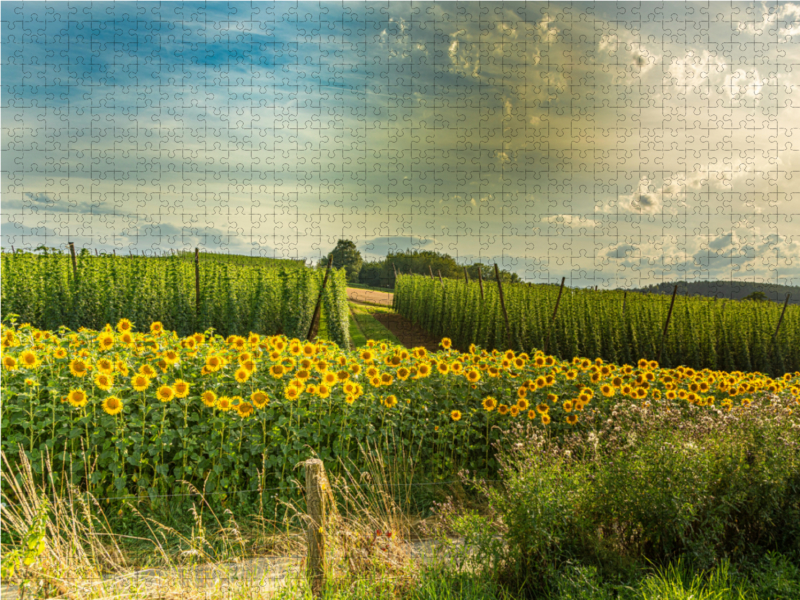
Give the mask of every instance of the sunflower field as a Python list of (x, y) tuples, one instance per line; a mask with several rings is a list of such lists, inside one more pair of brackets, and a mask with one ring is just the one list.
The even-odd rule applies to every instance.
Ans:
[(187, 485), (226, 496), (246, 491), (277, 490), (269, 495), (287, 499), (297, 492), (288, 484), (296, 464), (316, 453), (334, 474), (342, 460), (360, 461), (359, 444), (378, 443), (413, 456), (416, 476), (420, 481), (444, 481), (462, 469), (490, 476), (496, 474), (495, 449), (504, 442), (504, 431), (515, 425), (539, 428), (556, 437), (593, 426), (620, 402), (633, 403), (648, 410), (675, 410), (716, 415), (747, 410), (751, 403), (783, 399), (774, 405), (799, 424), (800, 372), (772, 379), (760, 373), (724, 372), (686, 368), (666, 369), (644, 358), (633, 365), (615, 365), (579, 357), (564, 361), (542, 353), (490, 352), (471, 345), (467, 352), (456, 351), (445, 337), (438, 352), (371, 342), (361, 350), (347, 351), (328, 341), (313, 343), (281, 335), (222, 336), (199, 333), (182, 336), (154, 321), (142, 332), (127, 318), (98, 329), (43, 331), (8, 316), (2, 328), (2, 448), (11, 461), (24, 451), (40, 473), (46, 450), (52, 457), (52, 470), (100, 498), (134, 496), (145, 500), (186, 490)]
[(483, 298), (478, 282), (448, 279), (442, 280), (415, 275), (400, 275), (396, 283), (393, 309), (437, 338), (450, 335), (456, 348), (466, 348), (471, 342), (490, 349), (506, 349), (509, 336), (512, 348), (518, 351), (542, 348), (557, 357), (590, 356), (619, 364), (636, 362), (639, 358), (657, 359), (661, 351), (661, 364), (670, 367), (685, 365), (697, 369), (756, 371), (776, 375), (800, 369), (800, 305), (788, 305), (778, 335), (774, 337), (783, 306), (772, 302), (733, 301), (694, 297), (677, 297), (662, 349), (662, 334), (672, 298), (663, 295), (564, 288), (554, 322), (552, 318), (559, 292), (559, 285), (504, 284), (503, 289), (510, 329), (507, 335), (496, 282), (483, 281)]
[[(195, 265), (182, 254), (162, 257), (84, 255), (77, 258), (77, 274), (73, 269), (70, 255), (58, 252), (39, 254), (17, 252), (1, 254), (3, 312), (19, 315), (20, 319), (42, 329), (54, 330), (59, 327), (100, 329), (107, 323), (114, 323), (123, 318), (142, 323), (162, 322), (166, 328), (185, 335), (210, 329), (223, 336), (253, 332), (303, 338), (307, 335), (325, 272), (300, 266), (254, 266), (249, 263), (237, 264), (224, 257), (201, 257), (199, 305), (196, 300)], [(341, 347), (348, 347), (348, 316), (345, 271), (333, 269), (322, 298), (330, 336)]]

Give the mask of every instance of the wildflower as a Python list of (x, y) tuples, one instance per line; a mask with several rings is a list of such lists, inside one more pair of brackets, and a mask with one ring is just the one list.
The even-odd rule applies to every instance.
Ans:
[(240, 402), (236, 407), (236, 411), (240, 417), (245, 418), (251, 415), (254, 411), (253, 407), (250, 403), (246, 402)]
[(453, 421), (458, 421), (460, 420), (462, 416), (461, 412), (457, 410), (452, 410), (454, 411), (451, 411), (450, 415)]
[(550, 418), (549, 414), (546, 413), (541, 415), (541, 420), (544, 425), (548, 425), (551, 421), (551, 416)]
[(490, 412), (496, 408), (497, 402), (495, 398), (490, 396), (483, 400), (482, 405), (484, 409), (488, 412)]
[(120, 333), (131, 332), (133, 325), (131, 321), (123, 318), (123, 319), (119, 320), (116, 326), (117, 331)]
[(108, 391), (113, 387), (114, 381), (113, 376), (103, 373), (98, 373), (95, 377), (94, 382), (96, 386), (100, 389), (104, 391)]
[(216, 404), (216, 408), (224, 412), (229, 411), (232, 407), (232, 403), (231, 398), (226, 396), (222, 396), (218, 398)]
[(441, 346), (446, 350), (451, 348), (452, 342), (449, 338), (443, 338), (440, 343)]
[(163, 333), (163, 326), (161, 322), (157, 321), (150, 324), (150, 332), (157, 335)]
[(132, 377), (131, 384), (135, 391), (143, 391), (147, 389), (150, 384), (150, 379), (146, 376), (141, 374), (137, 374)]
[(578, 421), (578, 416), (573, 414), (567, 416), (567, 422), (571, 425), (575, 425)]

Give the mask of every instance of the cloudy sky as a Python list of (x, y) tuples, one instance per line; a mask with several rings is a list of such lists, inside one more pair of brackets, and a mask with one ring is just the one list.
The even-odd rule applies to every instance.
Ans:
[(676, 280), (734, 279), (800, 285), (800, 99), (800, 5), (789, 3), (474, 3), (2, 2), (2, 246), (79, 246), (122, 252), (199, 247), (254, 255), (318, 258), (344, 237), (355, 241), (368, 258), (411, 247), (449, 253), (461, 262), (496, 262), (531, 282), (566, 280), (572, 286), (622, 287)]

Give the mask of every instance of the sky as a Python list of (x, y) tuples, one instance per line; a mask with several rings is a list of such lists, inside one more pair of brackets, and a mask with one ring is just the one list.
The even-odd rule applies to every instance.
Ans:
[(800, 285), (800, 146), (800, 5), (789, 3), (369, 2), (365, 3), (5, 2), (0, 4), (2, 26), (0, 122), (2, 129), (0, 232), (4, 249), (75, 246), (120, 253), (202, 248), (249, 255), (317, 259), (343, 239), (352, 239), (369, 261), (406, 248), (444, 252), (464, 263), (495, 263), (534, 283), (566, 281), (568, 286), (637, 287), (664, 281), (738, 280)]

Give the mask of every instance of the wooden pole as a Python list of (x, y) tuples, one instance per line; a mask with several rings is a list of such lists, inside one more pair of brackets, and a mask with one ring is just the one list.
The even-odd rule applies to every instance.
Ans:
[(15, 254), (14, 246), (12, 245), (11, 244), (12, 254)]
[(545, 342), (545, 347), (544, 349), (545, 355), (548, 351), (549, 345), (549, 341), (553, 325), (556, 317), (563, 291), (565, 281), (565, 277), (562, 277), (562, 279), (559, 291), (552, 316), (551, 317), (550, 325), (548, 328), (547, 336)]
[(195, 265), (195, 285), (196, 307), (196, 315), (199, 315), (200, 307), (200, 283), (199, 260), (199, 248), (196, 247), (195, 252), (195, 256), (194, 261)]
[(787, 293), (787, 295), (783, 307), (776, 329), (775, 333), (774, 333), (772, 338), (771, 343), (774, 343), (777, 338), (782, 322), (788, 303), (791, 294)]
[(99, 250), (95, 249), (95, 253), (96, 257), (99, 256), (98, 251)]
[(326, 571), (325, 542), (324, 528), (326, 519), (325, 494), (323, 494), (326, 484), (323, 462), (318, 459), (310, 459), (303, 463), (306, 469), (306, 489), (307, 511), (309, 519), (307, 534), (308, 551), (307, 556), (307, 575), (313, 596), (320, 596), (324, 584)]
[(431, 265), (429, 265), (429, 268), (430, 276), (433, 280), (434, 279), (434, 275), (433, 274)]
[(440, 284), (441, 284), (443, 291), (444, 289), (443, 278), (442, 278), (440, 270), (437, 270), (438, 275), (440, 280)]
[(77, 277), (77, 266), (75, 250), (73, 242), (69, 242), (69, 247), (71, 256), (71, 260), (73, 268), (73, 272), (76, 277)]
[(484, 291), (482, 275), (482, 270), (480, 267), (478, 270), (479, 288), (480, 286), (481, 301), (485, 300), (484, 299)]
[(319, 293), (309, 330), (307, 335), (307, 339), (311, 339), (314, 328), (320, 312), (322, 298), (332, 265), (332, 254), (329, 255), (329, 260), (321, 289)]
[(466, 284), (469, 284), (470, 282), (468, 274), (467, 268), (465, 265), (464, 269), (465, 281)]
[(506, 338), (508, 349), (511, 349), (511, 333), (510, 328), (509, 321), (504, 300), (504, 296), (498, 267), (496, 262), (494, 263), (494, 267), (499, 293), (501, 306), (503, 313), (505, 322), (506, 330)]
[(676, 295), (678, 288), (677, 283), (674, 288), (669, 310), (662, 335), (662, 340), (659, 352), (658, 359), (659, 364), (661, 363), (666, 334), (673, 310)]
[(623, 297), (622, 312), (623, 316), (625, 313), (626, 305), (626, 301), (627, 291), (625, 291)]

